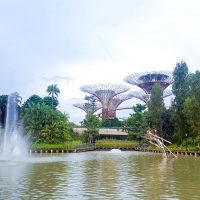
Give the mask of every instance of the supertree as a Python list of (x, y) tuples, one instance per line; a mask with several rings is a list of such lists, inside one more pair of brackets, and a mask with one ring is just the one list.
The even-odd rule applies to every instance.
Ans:
[(167, 89), (166, 88), (163, 92), (163, 98), (165, 98), (169, 96), (173, 95), (172, 91)]
[(116, 111), (119, 105), (125, 101), (131, 99), (133, 96), (130, 94), (119, 94), (115, 96), (110, 100), (108, 108), (108, 118), (111, 119), (112, 119), (116, 117)]
[(151, 94), (151, 92), (152, 88), (155, 83), (159, 83), (163, 91), (171, 84), (172, 84), (173, 80), (172, 72), (166, 71), (151, 71), (153, 72), (148, 72), (136, 73), (128, 76), (124, 78), (124, 81), (133, 85), (135, 85), (139, 87), (143, 90), (144, 90), (146, 94)]
[[(150, 94), (146, 94), (143, 90), (136, 90), (138, 91), (133, 91), (128, 94), (133, 95), (131, 96), (139, 99), (145, 103), (146, 103), (148, 102), (150, 98)], [(165, 89), (163, 92), (163, 98), (165, 98), (172, 95), (172, 91), (170, 90)]]
[(150, 95), (145, 93), (143, 90), (136, 90), (138, 91), (134, 91), (130, 92), (130, 96), (131, 94), (133, 98), (134, 97), (138, 99), (139, 99), (145, 103), (147, 103), (150, 97)]
[(124, 81), (133, 85), (135, 85), (141, 88), (143, 90), (139, 91), (136, 91), (132, 92), (133, 97), (137, 98), (141, 100), (146, 103), (147, 103), (150, 97), (152, 88), (155, 83), (158, 83), (161, 87), (163, 91), (163, 98), (170, 96), (173, 93), (169, 90), (166, 90), (166, 89), (169, 85), (173, 83), (173, 79), (172, 72), (166, 71), (151, 71), (153, 72), (148, 72), (136, 73), (128, 76), (124, 78)]
[(88, 103), (76, 103), (78, 104), (73, 104), (73, 106), (78, 108), (81, 109), (87, 113), (85, 114), (93, 114), (102, 107), (100, 104), (94, 105), (94, 106)]
[(102, 106), (102, 118), (104, 119), (108, 119), (109, 117), (109, 104), (111, 99), (117, 95), (125, 92), (129, 90), (129, 87), (117, 84), (95, 84), (93, 85), (89, 85), (83, 86), (79, 89), (82, 91), (93, 95), (101, 102)]

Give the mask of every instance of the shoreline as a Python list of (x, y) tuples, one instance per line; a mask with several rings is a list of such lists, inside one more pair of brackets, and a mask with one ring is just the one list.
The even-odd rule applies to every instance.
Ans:
[[(33, 154), (48, 153), (77, 153), (93, 151), (108, 151), (114, 149), (119, 149), (122, 151), (138, 151), (142, 152), (159, 153), (163, 153), (163, 150), (159, 149), (150, 149), (134, 147), (121, 147), (117, 148), (109, 147), (97, 147), (93, 146), (91, 147), (80, 148), (70, 149), (30, 149), (29, 152), (30, 154), (35, 153)], [(200, 156), (200, 151), (191, 151), (175, 150), (171, 150), (172, 153), (176, 155), (183, 155), (196, 156)], [(166, 153), (169, 154), (170, 154), (170, 152), (169, 150), (165, 150)]]

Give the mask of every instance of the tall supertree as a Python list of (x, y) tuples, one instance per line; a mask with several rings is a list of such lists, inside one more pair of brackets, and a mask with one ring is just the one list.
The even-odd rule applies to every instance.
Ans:
[(136, 73), (128, 76), (124, 78), (124, 81), (133, 85), (135, 85), (141, 88), (142, 90), (141, 92), (137, 91), (133, 92), (133, 96), (145, 102), (146, 104), (149, 99), (153, 85), (156, 83), (158, 83), (161, 87), (163, 90), (163, 98), (164, 98), (171, 95), (173, 93), (171, 93), (167, 90), (166, 92), (165, 90), (166, 88), (173, 83), (173, 79), (172, 72), (166, 71), (151, 71), (153, 72), (148, 72)]
[(73, 104), (73, 106), (78, 108), (81, 109), (87, 113), (85, 114), (93, 114), (102, 107), (100, 104), (98, 104), (94, 106), (88, 103), (76, 103), (78, 104)]
[(105, 119), (109, 119), (109, 104), (111, 99), (117, 95), (125, 92), (129, 90), (129, 87), (117, 84), (96, 84), (92, 85), (89, 85), (83, 86), (79, 89), (82, 91), (93, 95), (101, 102), (102, 106), (102, 118)]
[(163, 90), (167, 88), (171, 83), (172, 85), (173, 79), (172, 72), (166, 71), (154, 71), (150, 72), (136, 73), (128, 76), (124, 78), (124, 81), (133, 85), (135, 85), (139, 87), (143, 90), (148, 94), (152, 94), (151, 93), (152, 88), (155, 83), (159, 83), (161, 87)]
[(119, 105), (125, 101), (131, 99), (133, 96), (130, 94), (121, 94), (117, 95), (110, 100), (108, 108), (108, 118), (111, 119), (115, 118), (116, 116), (116, 111)]

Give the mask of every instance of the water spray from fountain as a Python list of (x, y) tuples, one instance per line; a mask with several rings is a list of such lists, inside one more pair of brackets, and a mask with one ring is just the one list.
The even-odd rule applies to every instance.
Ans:
[(15, 157), (21, 157), (26, 155), (27, 150), (25, 141), (20, 132), (17, 126), (18, 120), (18, 110), (19, 96), (17, 92), (10, 94), (8, 97), (6, 115), (6, 122), (5, 127), (2, 144), (1, 145), (1, 151), (0, 158), (7, 159), (9, 159)]

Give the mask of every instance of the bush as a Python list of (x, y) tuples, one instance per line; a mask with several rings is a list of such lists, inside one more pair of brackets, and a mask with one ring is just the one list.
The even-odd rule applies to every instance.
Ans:
[(72, 141), (68, 143), (58, 144), (44, 144), (46, 143), (40, 144), (35, 144), (31, 145), (31, 149), (35, 149), (50, 150), (55, 150), (70, 149), (75, 149), (78, 144), (82, 144), (81, 143), (80, 141)]

